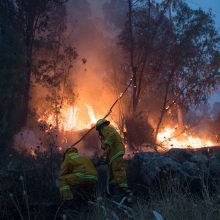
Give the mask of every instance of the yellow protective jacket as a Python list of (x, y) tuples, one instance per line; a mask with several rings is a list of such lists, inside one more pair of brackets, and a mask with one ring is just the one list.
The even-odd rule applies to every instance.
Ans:
[(86, 181), (97, 182), (98, 180), (98, 174), (91, 160), (81, 155), (73, 149), (71, 149), (71, 148), (67, 150), (64, 161), (61, 166), (60, 175), (60, 177), (64, 176), (68, 174), (73, 174), (76, 176), (86, 180)]
[(108, 146), (105, 153), (108, 161), (109, 163), (109, 165), (117, 158), (124, 155), (125, 151), (125, 148), (122, 137), (120, 135), (115, 128), (114, 128), (110, 126), (106, 126), (101, 130), (102, 138), (102, 143), (106, 145), (104, 146)]

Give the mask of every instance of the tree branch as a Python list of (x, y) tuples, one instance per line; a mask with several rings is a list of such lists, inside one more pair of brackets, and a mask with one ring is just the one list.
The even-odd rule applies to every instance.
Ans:
[[(130, 80), (128, 85), (125, 89), (119, 96), (112, 105), (107, 113), (103, 118), (104, 119), (108, 117), (111, 113), (113, 109), (118, 102), (120, 100), (121, 100), (132, 84), (134, 76), (134, 74), (133, 74)], [(70, 146), (71, 147), (73, 147), (82, 141), (96, 126), (95, 125), (85, 133), (80, 139)]]

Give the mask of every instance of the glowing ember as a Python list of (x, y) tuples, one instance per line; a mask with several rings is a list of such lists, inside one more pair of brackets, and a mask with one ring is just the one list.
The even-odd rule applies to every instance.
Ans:
[(167, 149), (174, 148), (198, 148), (212, 146), (216, 144), (207, 139), (203, 138), (195, 137), (191, 135), (188, 135), (186, 132), (181, 135), (182, 136), (175, 137), (175, 128), (170, 128), (168, 127), (166, 128), (158, 134), (158, 143), (162, 145), (161, 146)]
[(32, 157), (36, 157), (36, 154), (32, 148), (30, 151), (30, 153)]

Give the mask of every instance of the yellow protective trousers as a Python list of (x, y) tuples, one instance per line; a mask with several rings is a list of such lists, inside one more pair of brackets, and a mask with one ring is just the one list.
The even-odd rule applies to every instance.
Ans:
[(113, 160), (110, 165), (110, 184), (113, 184), (118, 186), (126, 191), (128, 190), (128, 186), (126, 173), (124, 161), (122, 156), (120, 156)]
[(93, 187), (97, 181), (98, 180), (97, 176), (92, 175), (88, 175), (80, 173), (71, 173), (73, 174), (68, 174), (60, 177), (59, 179), (59, 183), (60, 193), (61, 200), (72, 200), (73, 198), (73, 194), (70, 187), (79, 186), (89, 186)]

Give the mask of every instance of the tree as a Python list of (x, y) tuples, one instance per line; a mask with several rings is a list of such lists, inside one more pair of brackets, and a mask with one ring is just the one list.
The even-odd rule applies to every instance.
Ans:
[[(126, 52), (130, 53), (131, 67), (134, 74), (133, 89), (133, 111), (137, 111), (137, 106), (144, 106), (148, 107), (154, 105), (153, 114), (157, 113), (158, 121), (155, 128), (155, 142), (163, 120), (168, 110), (176, 108), (178, 112), (179, 121), (180, 123), (182, 118), (181, 108), (186, 109), (205, 101), (210, 93), (215, 89), (216, 82), (216, 78), (219, 74), (219, 36), (215, 28), (213, 19), (211, 13), (206, 13), (200, 9), (198, 10), (191, 10), (187, 4), (180, 0), (172, 4), (173, 1), (163, 1), (161, 5), (155, 5), (150, 1), (135, 1), (136, 5), (129, 0), (129, 17), (128, 22), (123, 31), (120, 38), (123, 46)], [(172, 14), (171, 5), (175, 13)], [(141, 103), (141, 99), (146, 101)]]
[(32, 1), (16, 0), (15, 1), (9, 0), (1, 0), (0, 4), (0, 63), (1, 67), (0, 72), (0, 100), (1, 102), (0, 119), (1, 128), (0, 135), (1, 146), (9, 144), (12, 140), (12, 136), (25, 124), (28, 115), (29, 97), (33, 56), (33, 46), (37, 36), (43, 32), (45, 33), (48, 29), (49, 12), (56, 7), (61, 5), (67, 1), (55, 0), (36, 0)]
[[(160, 65), (164, 62), (160, 57), (165, 55), (164, 53), (166, 52), (169, 46), (169, 28), (167, 28), (168, 19), (164, 15), (164, 13), (169, 4), (169, 1), (160, 5), (160, 10), (158, 5), (157, 9), (150, 1), (136, 1), (128, 0), (128, 20), (126, 24), (124, 29), (120, 35), (120, 42), (125, 50), (130, 55), (129, 60), (131, 71), (133, 74), (132, 102), (132, 107), (134, 115), (135, 114), (142, 95), (143, 89), (148, 82), (147, 82), (150, 78), (155, 72), (152, 67), (153, 67), (153, 63), (159, 62), (156, 64)], [(157, 51), (157, 55), (161, 54), (157, 59), (155, 55), (155, 51)], [(151, 71), (152, 75), (150, 73)]]
[[(156, 85), (169, 80), (169, 77), (165, 74), (167, 69), (166, 65), (168, 58), (166, 55), (169, 51), (171, 34), (169, 25), (169, 21), (165, 15), (166, 10), (169, 4), (169, 1), (163, 4), (155, 6), (151, 1), (133, 1), (129, 0), (128, 3), (128, 20), (123, 31), (120, 35), (120, 42), (129, 57), (130, 68), (133, 75), (132, 99), (132, 113), (129, 117), (133, 120), (143, 124), (149, 124), (147, 117), (149, 117), (149, 112), (147, 108), (143, 109), (144, 106), (151, 106), (151, 103), (142, 103), (146, 95), (149, 90), (157, 90)], [(149, 142), (152, 142), (152, 132), (145, 133)], [(131, 123), (129, 119), (127, 125)], [(146, 126), (150, 128), (152, 126), (148, 125)], [(152, 129), (146, 129), (150, 131)], [(147, 116), (144, 118), (143, 115)], [(159, 91), (161, 92), (161, 87)], [(140, 120), (140, 115), (142, 119)], [(158, 97), (154, 102), (159, 98)], [(159, 99), (161, 99), (160, 95)]]
[[(73, 67), (73, 62), (77, 57), (78, 55), (75, 49), (69, 44), (65, 38), (66, 33), (65, 32), (66, 30), (65, 7), (57, 7), (50, 15), (50, 19), (48, 23), (48, 28), (47, 35), (42, 37), (38, 42), (36, 52), (34, 56), (33, 71), (34, 76), (33, 81), (35, 86), (41, 86), (47, 90), (46, 95), (42, 97), (41, 101), (41, 106), (42, 111), (38, 112), (41, 118), (46, 118), (50, 115), (54, 116), (55, 126), (58, 131), (61, 118), (61, 111), (64, 105), (73, 105), (75, 98), (72, 82), (70, 78), (70, 74)], [(43, 103), (47, 108), (42, 108)]]
[(48, 26), (49, 13), (52, 9), (65, 3), (67, 0), (34, 0), (32, 1), (20, 0), (13, 1), (14, 5), (16, 17), (18, 21), (19, 30), (22, 34), (23, 41), (25, 46), (25, 70), (23, 79), (24, 81), (24, 85), (23, 104), (22, 102), (23, 109), (23, 113), (21, 117), (23, 121), (23, 124), (25, 124), (27, 119), (29, 106), (29, 98), (30, 86), (32, 67), (32, 63), (33, 47), (35, 39), (38, 34), (47, 30)]
[(196, 106), (201, 103), (206, 101), (210, 94), (216, 87), (216, 78), (219, 74), (220, 60), (219, 55), (220, 37), (215, 27), (214, 21), (211, 13), (206, 13), (200, 9), (196, 10), (190, 9), (188, 5), (182, 1), (179, 1), (174, 5), (175, 15), (172, 20), (172, 29), (174, 36), (172, 46), (170, 63), (174, 71), (174, 76), (172, 82), (171, 88), (173, 92), (166, 105), (166, 111), (171, 107), (176, 108), (177, 112), (179, 128), (180, 131), (184, 129), (182, 109), (187, 109), (193, 106)]

